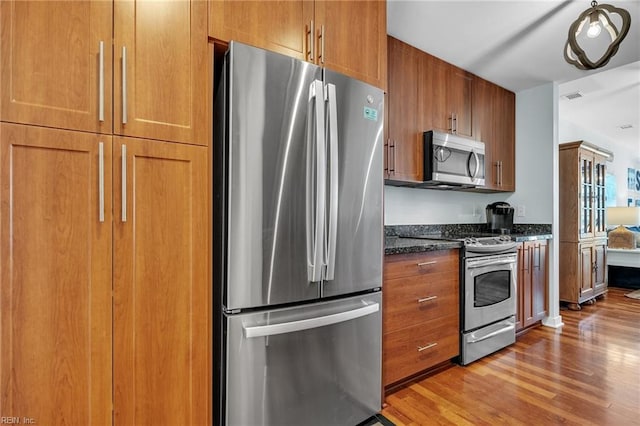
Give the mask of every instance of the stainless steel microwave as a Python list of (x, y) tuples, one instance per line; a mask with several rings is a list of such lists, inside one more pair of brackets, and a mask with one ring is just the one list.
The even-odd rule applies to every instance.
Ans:
[(423, 133), (424, 143), (424, 186), (453, 187), (473, 187), (485, 185), (485, 146), (483, 142), (447, 133), (435, 131), (427, 131)]

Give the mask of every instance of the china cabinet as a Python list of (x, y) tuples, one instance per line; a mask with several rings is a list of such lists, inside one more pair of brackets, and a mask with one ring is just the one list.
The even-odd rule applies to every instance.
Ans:
[(606, 225), (605, 188), (606, 162), (612, 158), (611, 152), (585, 141), (579, 141), (559, 145), (560, 199), (560, 277), (560, 301), (568, 302), (571, 309), (580, 309), (580, 304), (586, 302), (592, 303), (595, 297), (606, 293)]

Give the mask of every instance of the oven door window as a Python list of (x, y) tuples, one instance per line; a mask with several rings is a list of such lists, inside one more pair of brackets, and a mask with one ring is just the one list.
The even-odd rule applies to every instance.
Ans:
[(481, 274), (474, 277), (474, 307), (479, 308), (489, 306), (508, 300), (511, 296), (511, 270), (499, 270)]

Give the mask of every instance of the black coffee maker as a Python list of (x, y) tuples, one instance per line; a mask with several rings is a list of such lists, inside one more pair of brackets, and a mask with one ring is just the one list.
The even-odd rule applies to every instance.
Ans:
[(505, 202), (500, 201), (487, 205), (486, 210), (487, 225), (489, 232), (500, 234), (510, 234), (513, 227), (514, 208)]

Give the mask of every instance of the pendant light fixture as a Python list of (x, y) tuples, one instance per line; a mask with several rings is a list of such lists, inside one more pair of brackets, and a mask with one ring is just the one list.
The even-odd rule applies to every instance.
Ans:
[[(599, 68), (607, 64), (618, 50), (620, 44), (629, 31), (631, 21), (630, 14), (626, 10), (605, 4), (600, 5), (594, 0), (590, 8), (581, 13), (577, 20), (572, 23), (569, 29), (564, 55), (566, 61), (580, 69), (586, 70)], [(591, 53), (597, 49), (605, 51), (599, 59), (593, 60), (588, 57), (587, 50)], [(615, 21), (619, 21), (620, 31), (616, 25)], [(612, 19), (616, 14), (618, 18)]]

